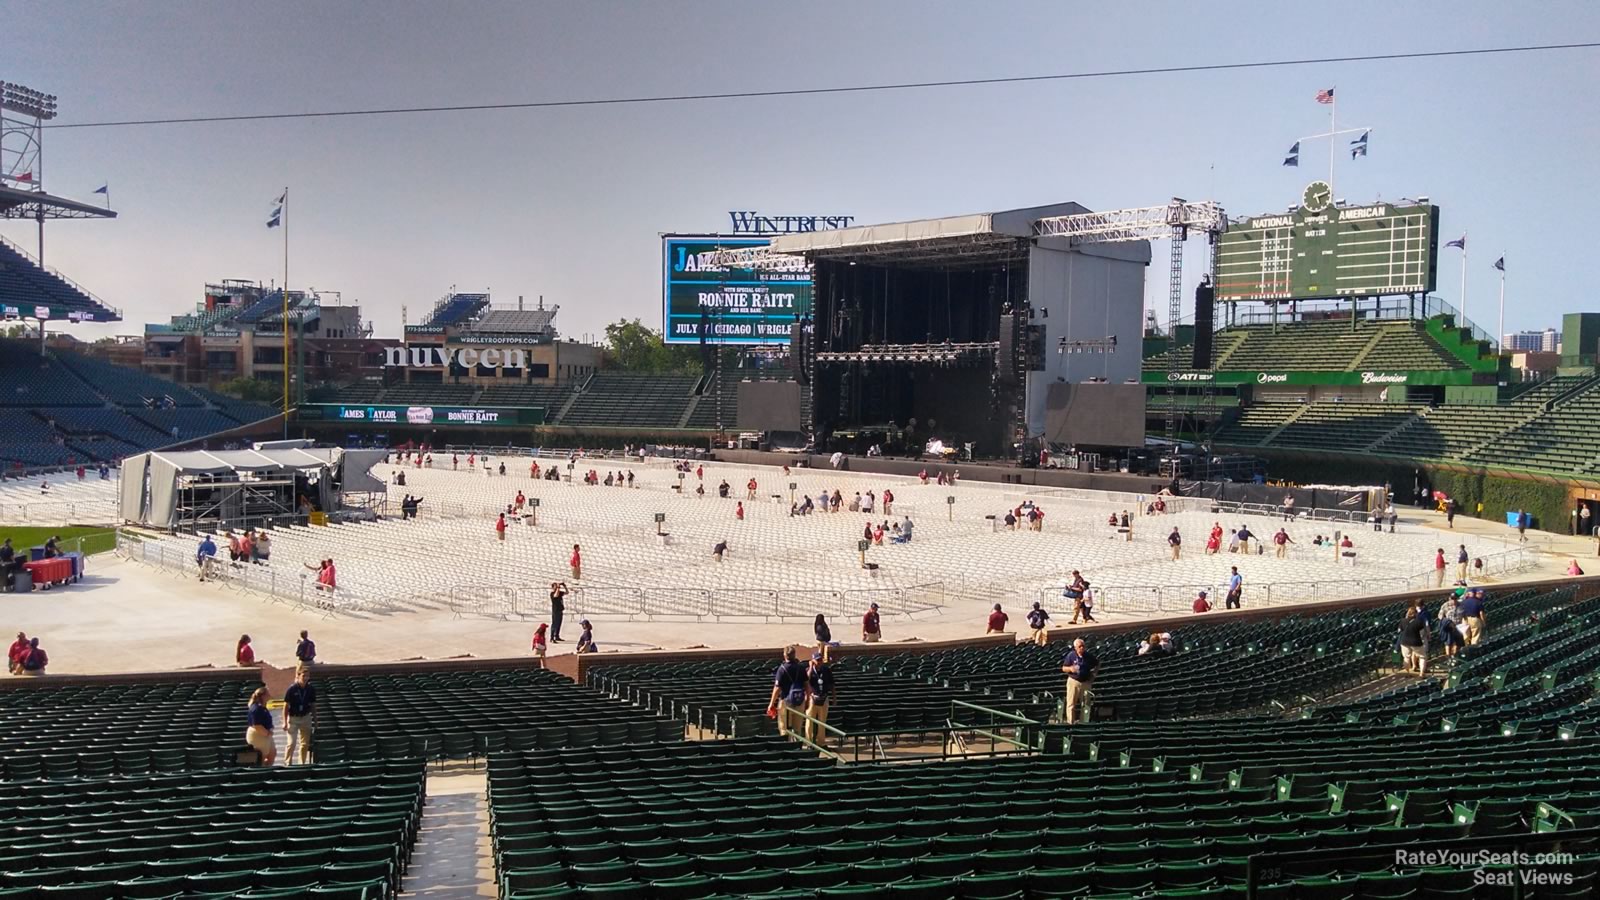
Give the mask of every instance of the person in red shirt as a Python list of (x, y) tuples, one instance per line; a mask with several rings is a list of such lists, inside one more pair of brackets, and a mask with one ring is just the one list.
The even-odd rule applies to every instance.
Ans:
[[(892, 504), (895, 500), (892, 490), (886, 488), (883, 493), (882, 499), (883, 505), (883, 512), (886, 516), (892, 514)], [(924, 484), (926, 479), (924, 478)]]
[(240, 637), (236, 647), (236, 665), (243, 667), (256, 666), (256, 660), (249, 634), (245, 634)]
[(497, 539), (501, 541), (505, 541), (507, 525), (504, 513), (500, 513), (494, 526), (497, 534)]
[(1193, 602), (1193, 612), (1198, 614), (1210, 611), (1212, 607), (1208, 599), (1207, 592), (1203, 590), (1198, 593), (1196, 598)]
[(741, 521), (744, 519), (745, 511), (742, 502), (737, 502), (735, 512), (736, 520)]
[(756, 495), (758, 484), (756, 478), (751, 478), (747, 484), (747, 499), (756, 499)]
[(574, 544), (572, 554), (569, 561), (573, 580), (580, 580), (582, 563), (580, 544)]
[(697, 466), (695, 471), (696, 473), (697, 480), (703, 480), (703, 466)]
[(989, 616), (986, 634), (1004, 633), (1009, 616), (1003, 612), (1001, 604), (994, 604), (993, 610)]
[(1444, 552), (1442, 548), (1437, 549), (1434, 564), (1436, 578), (1435, 583), (1436, 588), (1442, 587), (1443, 581), (1445, 576), (1446, 566)]
[(10, 647), (8, 653), (8, 670), (14, 674), (20, 670), (22, 658), (30, 648), (30, 643), (25, 633), (18, 631), (16, 640)]
[(531, 649), (535, 657), (542, 660), (546, 657), (547, 651), (547, 635), (548, 624), (541, 623), (537, 628), (532, 637), (531, 644)]

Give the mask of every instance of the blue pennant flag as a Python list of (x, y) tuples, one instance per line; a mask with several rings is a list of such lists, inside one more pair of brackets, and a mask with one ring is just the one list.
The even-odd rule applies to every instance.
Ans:
[(1359, 156), (1366, 156), (1368, 152), (1368, 142), (1370, 134), (1370, 130), (1366, 130), (1355, 140), (1351, 141), (1351, 158), (1353, 159)]
[(98, 194), (104, 194), (108, 195), (109, 188), (109, 184), (103, 184), (102, 186), (94, 190), (93, 193)]
[(1505, 272), (1505, 257), (1503, 255), (1493, 263), (1493, 268), (1502, 272)]
[(1283, 166), (1294, 167), (1298, 167), (1300, 147), (1300, 143), (1297, 141), (1291, 147), (1282, 163)]
[(270, 228), (277, 227), (281, 224), (281, 218), (282, 210), (280, 206), (279, 208), (274, 210), (266, 224), (266, 227)]
[(1453, 247), (1465, 250), (1467, 237), (1464, 233), (1461, 238), (1452, 241), (1448, 241), (1445, 246), (1448, 248)]

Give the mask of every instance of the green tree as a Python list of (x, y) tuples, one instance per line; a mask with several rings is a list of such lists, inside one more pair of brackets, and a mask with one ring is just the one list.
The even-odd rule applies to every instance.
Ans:
[(700, 365), (696, 348), (692, 346), (669, 346), (664, 343), (661, 333), (645, 325), (637, 318), (631, 321), (622, 319), (605, 327), (605, 343), (607, 354), (607, 367), (624, 372), (652, 373), (694, 372)]
[(218, 392), (251, 402), (277, 402), (281, 397), (281, 389), (276, 384), (242, 376), (223, 383), (218, 386)]

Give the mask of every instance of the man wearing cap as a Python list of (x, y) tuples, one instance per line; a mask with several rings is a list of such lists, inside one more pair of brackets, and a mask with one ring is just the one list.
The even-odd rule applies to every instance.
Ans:
[(881, 640), (879, 605), (872, 602), (868, 611), (863, 615), (862, 624), (862, 638), (865, 643), (875, 643)]
[(1174, 526), (1167, 539), (1170, 549), (1172, 560), (1178, 560), (1181, 558), (1181, 549), (1182, 539), (1178, 527)]
[(827, 719), (829, 706), (834, 689), (834, 676), (828, 663), (822, 652), (813, 652), (806, 675), (806, 713), (812, 721), (806, 721), (805, 736), (814, 743), (822, 743), (826, 736), (823, 726)]
[(805, 701), (807, 686), (807, 668), (798, 661), (794, 644), (784, 647), (783, 660), (774, 672), (774, 683), (767, 714), (776, 718), (778, 730), (781, 735), (787, 735), (789, 731), (790, 710), (800, 710)]
[(1465, 631), (1465, 641), (1468, 646), (1477, 645), (1482, 639), (1486, 626), (1485, 596), (1482, 588), (1475, 588), (1467, 591), (1460, 603), (1459, 608)]
[(1208, 593), (1204, 590), (1200, 590), (1192, 605), (1193, 613), (1203, 613), (1211, 611), (1212, 607), (1208, 599)]
[(1026, 617), (1032, 630), (1031, 639), (1034, 644), (1044, 647), (1048, 642), (1048, 635), (1047, 626), (1050, 616), (1042, 607), (1040, 602), (1035, 601)]
[(1081, 637), (1074, 641), (1072, 650), (1063, 658), (1061, 670), (1066, 677), (1066, 685), (1063, 715), (1066, 724), (1072, 724), (1077, 721), (1078, 709), (1092, 683), (1095, 674), (1098, 668), (1098, 660), (1095, 655), (1087, 651), (1085, 642)]

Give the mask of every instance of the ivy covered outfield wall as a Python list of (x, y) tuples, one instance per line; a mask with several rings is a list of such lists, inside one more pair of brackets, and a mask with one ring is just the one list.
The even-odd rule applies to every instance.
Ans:
[(1559, 533), (1567, 531), (1572, 504), (1566, 484), (1527, 480), (1489, 471), (1466, 472), (1421, 464), (1409, 465), (1392, 460), (1347, 458), (1335, 456), (1284, 455), (1252, 448), (1252, 452), (1267, 459), (1270, 478), (1304, 484), (1390, 485), (1398, 502), (1415, 504), (1417, 482), (1457, 500), (1459, 515), (1475, 516), (1478, 503), (1483, 503), (1482, 518), (1504, 523), (1506, 513), (1521, 509), (1533, 515), (1534, 527)]

